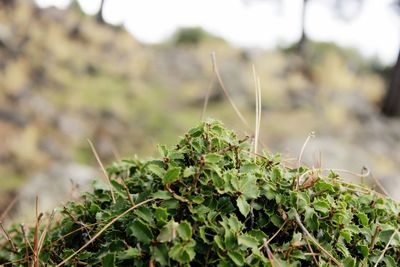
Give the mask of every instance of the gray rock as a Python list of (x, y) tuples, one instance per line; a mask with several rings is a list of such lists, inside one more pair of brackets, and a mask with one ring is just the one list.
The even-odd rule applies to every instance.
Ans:
[(95, 177), (99, 177), (99, 173), (97, 171), (90, 167), (73, 163), (54, 163), (48, 170), (37, 174), (30, 178), (26, 184), (20, 189), (19, 193), (20, 197), (19, 210), (24, 212), (30, 213), (30, 211), (34, 211), (35, 199), (37, 195), (39, 198), (39, 207), (41, 211), (47, 211), (52, 209), (59, 205), (63, 201), (77, 198), (81, 192), (88, 191), (90, 190), (90, 186)]

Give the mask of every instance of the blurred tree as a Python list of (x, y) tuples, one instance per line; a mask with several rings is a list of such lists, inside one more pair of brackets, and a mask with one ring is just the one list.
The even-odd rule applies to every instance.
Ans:
[(101, 1), (100, 5), (99, 10), (96, 16), (97, 22), (101, 24), (104, 24), (105, 22), (103, 15), (104, 6), (105, 2), (105, 0), (101, 0)]
[[(382, 102), (381, 106), (381, 110), (384, 115), (390, 117), (400, 117), (400, 51), (396, 62), (392, 69), (391, 74), (390, 81), (389, 81), (387, 90)], [(394, 3), (394, 6), (398, 13), (400, 10), (400, 0), (396, 0)]]
[(385, 95), (382, 102), (381, 106), (381, 110), (384, 115), (390, 117), (396, 117), (400, 116), (400, 52), (395, 65), (394, 65), (388, 87)]

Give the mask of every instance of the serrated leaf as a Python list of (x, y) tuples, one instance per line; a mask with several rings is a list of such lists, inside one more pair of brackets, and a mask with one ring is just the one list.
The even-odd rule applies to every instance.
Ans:
[(168, 157), (168, 150), (166, 146), (164, 145), (157, 145), (158, 150), (162, 158), (163, 157)]
[(349, 256), (350, 257), (345, 258), (343, 262), (344, 267), (355, 267), (356, 265), (356, 261), (353, 257)]
[(138, 239), (138, 241), (148, 244), (154, 239), (154, 237), (150, 228), (148, 225), (138, 220), (135, 221), (129, 225), (129, 228), (132, 235)]
[(368, 221), (369, 221), (367, 216), (366, 214), (362, 212), (358, 212), (357, 215), (358, 218), (361, 224), (362, 225), (364, 226), (368, 226)]
[(180, 222), (178, 227), (177, 228), (178, 235), (184, 240), (186, 241), (190, 239), (192, 235), (192, 228), (190, 224), (186, 221), (181, 221), (183, 222)]
[(241, 214), (246, 217), (250, 211), (251, 206), (247, 202), (244, 196), (239, 196), (237, 199), (237, 207), (238, 207)]
[(183, 176), (185, 178), (189, 177), (195, 174), (196, 172), (196, 171), (195, 167), (191, 166), (190, 167), (186, 167), (184, 171)]
[(383, 263), (384, 262), (386, 267), (397, 267), (398, 265), (398, 263), (396, 263), (395, 259), (389, 255), (385, 255), (383, 259)]
[(210, 153), (206, 155), (205, 156), (205, 162), (211, 164), (215, 164), (221, 161), (223, 157), (219, 154), (214, 153)]
[(152, 164), (148, 165), (148, 167), (149, 171), (161, 178), (164, 177), (166, 171), (162, 168), (160, 166), (153, 164)]
[(364, 258), (367, 257), (368, 257), (369, 253), (369, 251), (368, 246), (364, 245), (358, 245), (357, 248), (358, 251), (362, 254)]
[(313, 202), (313, 205), (314, 209), (323, 213), (328, 213), (331, 207), (327, 201), (321, 200), (317, 200)]
[(165, 200), (171, 199), (172, 197), (171, 193), (170, 193), (166, 191), (158, 191), (152, 194), (152, 196), (153, 198)]
[(238, 244), (241, 245), (242, 245), (248, 248), (257, 249), (258, 247), (258, 243), (257, 239), (250, 235), (246, 234), (245, 234), (238, 237)]
[(281, 227), (281, 226), (283, 222), (282, 220), (278, 215), (274, 214), (275, 215), (272, 215), (270, 219), (271, 219), (271, 222), (277, 227)]
[(168, 248), (166, 244), (157, 244), (157, 246), (153, 246), (152, 248), (153, 252), (153, 256), (156, 262), (158, 262), (161, 266), (165, 266), (168, 265), (169, 261), (168, 252)]
[(160, 242), (170, 242), (176, 238), (177, 234), (177, 228), (179, 225), (178, 223), (172, 220), (162, 228), (157, 238), (157, 241)]
[(117, 257), (118, 259), (123, 260), (132, 259), (138, 256), (140, 256), (140, 252), (137, 248), (129, 247), (128, 249), (119, 253)]
[(245, 260), (242, 254), (236, 251), (228, 251), (228, 257), (234, 262), (236, 266), (243, 266), (245, 262)]
[(102, 266), (105, 267), (113, 267), (117, 266), (115, 264), (115, 253), (108, 253), (107, 255), (102, 258)]
[(181, 167), (170, 167), (165, 174), (163, 178), (164, 185), (165, 184), (172, 183), (176, 181), (178, 179), (181, 169)]

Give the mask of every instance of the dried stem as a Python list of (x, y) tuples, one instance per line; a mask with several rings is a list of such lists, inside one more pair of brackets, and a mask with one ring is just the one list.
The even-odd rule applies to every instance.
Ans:
[(324, 248), (318, 243), (318, 242), (310, 233), (305, 227), (301, 221), (300, 217), (296, 211), (295, 215), (295, 219), (298, 225), (299, 225), (303, 232), (312, 242), (338, 266), (343, 267), (343, 264), (342, 264), (331, 254)]
[(382, 252), (374, 266), (375, 267), (377, 267), (378, 266), (380, 262), (383, 258), (386, 252), (389, 248), (390, 244), (394, 237), (398, 232), (399, 231), (395, 230), (394, 231), (385, 247)]
[(0, 221), (0, 227), (2, 230), (6, 239), (10, 244), (12, 249), (12, 251), (16, 252), (17, 250), (11, 238), (10, 237), (10, 236), (4, 227), (3, 223), (4, 222)]
[(98, 232), (86, 243), (76, 251), (60, 263), (55, 266), (58, 267), (63, 265), (70, 260), (80, 252), (86, 248), (87, 246), (93, 242), (105, 231), (118, 220), (133, 210), (145, 204), (153, 201), (157, 199), (156, 198), (152, 198), (147, 200), (146, 200), (135, 205), (131, 207), (119, 215), (117, 216), (108, 223)]
[(113, 187), (111, 183), (110, 177), (108, 176), (107, 172), (104, 167), (93, 144), (88, 138), (87, 140), (97, 161), (109, 185), (112, 199), (114, 204), (116, 203), (115, 196), (114, 197)]
[(232, 99), (229, 94), (228, 91), (225, 86), (220, 75), (216, 59), (215, 51), (211, 54), (212, 58), (212, 63), (214, 72), (217, 79), (225, 95), (236, 113), (242, 122), (248, 127), (249, 127), (249, 124), (248, 123), (237, 107)]

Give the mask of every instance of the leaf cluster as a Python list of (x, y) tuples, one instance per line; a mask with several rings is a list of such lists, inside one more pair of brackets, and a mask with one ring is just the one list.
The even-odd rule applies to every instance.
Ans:
[[(61, 211), (60, 219), (50, 227), (39, 256), (40, 264), (56, 265), (72, 256), (64, 265), (73, 266), (332, 266), (338, 265), (345, 266), (397, 266), (400, 262), (400, 205), (364, 187), (343, 182), (337, 174), (332, 172), (325, 178), (319, 172), (303, 166), (299, 168), (285, 166), (278, 156), (268, 154), (253, 156), (251, 143), (246, 139), (240, 140), (234, 132), (225, 128), (219, 121), (207, 121), (192, 129), (174, 147), (158, 146), (161, 158), (148, 160), (122, 160), (107, 168), (116, 200), (114, 204), (108, 186), (99, 182), (95, 183), (93, 192), (84, 194), (81, 202), (70, 202)], [(35, 256), (31, 245), (34, 238), (33, 231), (24, 234), (19, 227), (15, 226), (8, 231), (12, 241), (1, 240), (0, 263), (6, 266), (27, 266)], [(153, 198), (153, 200), (133, 209), (132, 206)], [(85, 244), (85, 248), (76, 253)], [(120, 216), (129, 209), (126, 215)]]

